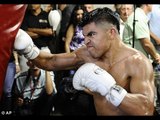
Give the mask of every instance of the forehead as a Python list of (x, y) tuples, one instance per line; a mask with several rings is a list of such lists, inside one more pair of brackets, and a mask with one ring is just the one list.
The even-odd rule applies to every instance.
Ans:
[(99, 26), (98, 28), (98, 24), (97, 26), (93, 21), (92, 23), (90, 23), (84, 26), (83, 29), (83, 33), (86, 34), (92, 31), (100, 31), (101, 30)]
[(83, 13), (83, 11), (84, 10), (80, 9), (75, 12), (77, 13)]
[(127, 8), (132, 9), (133, 7), (133, 5), (131, 4), (122, 4), (120, 8), (121, 9)]
[(91, 4), (85, 4), (84, 6), (88, 8), (90, 8), (94, 6)]

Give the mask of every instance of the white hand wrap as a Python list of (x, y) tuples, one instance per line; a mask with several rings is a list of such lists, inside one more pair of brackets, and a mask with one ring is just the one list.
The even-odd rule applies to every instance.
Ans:
[(76, 71), (76, 72), (73, 78), (73, 87), (78, 90), (84, 90), (86, 88), (94, 92), (98, 92), (99, 93), (103, 96), (105, 96), (107, 100), (111, 102), (113, 105), (118, 106), (120, 104), (127, 93), (126, 90), (121, 87), (117, 85), (116, 86), (116, 81), (114, 79), (108, 72), (96, 65), (92, 63), (87, 63), (83, 65)]
[(28, 59), (35, 59), (39, 54), (40, 50), (34, 45), (32, 40), (30, 36), (24, 31), (21, 29), (20, 28), (17, 34), (15, 39), (14, 46), (15, 50), (20, 54), (22, 54)]
[(126, 96), (127, 92), (125, 89), (118, 85), (115, 85), (111, 87), (110, 92), (106, 95), (106, 99), (111, 102), (115, 107), (116, 105), (116, 107), (120, 105), (120, 104), (124, 98)]

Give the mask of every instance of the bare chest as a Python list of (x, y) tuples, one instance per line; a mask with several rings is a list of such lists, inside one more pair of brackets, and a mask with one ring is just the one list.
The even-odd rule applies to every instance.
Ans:
[(122, 63), (124, 62), (120, 63), (118, 63), (112, 66), (107, 65), (109, 64), (100, 63), (102, 64), (98, 65), (104, 69), (113, 76), (117, 84), (124, 88), (129, 92), (130, 90), (129, 86), (131, 78), (129, 75), (127, 67), (125, 63), (126, 62)]

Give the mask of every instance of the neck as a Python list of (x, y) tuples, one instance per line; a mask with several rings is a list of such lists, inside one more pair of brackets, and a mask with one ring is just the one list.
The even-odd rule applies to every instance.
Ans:
[(115, 39), (117, 40), (113, 40), (115, 41), (111, 43), (112, 45), (111, 44), (112, 48), (111, 46), (108, 52), (107, 51), (106, 58), (108, 59), (107, 62), (109, 65), (109, 67), (111, 67), (116, 63), (118, 62), (120, 57), (119, 54), (121, 50), (122, 50), (124, 45), (120, 39)]

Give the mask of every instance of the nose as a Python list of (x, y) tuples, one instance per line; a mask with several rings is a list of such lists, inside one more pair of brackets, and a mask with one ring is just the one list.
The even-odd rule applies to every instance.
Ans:
[(87, 45), (90, 41), (89, 37), (85, 36), (84, 39), (84, 44)]

